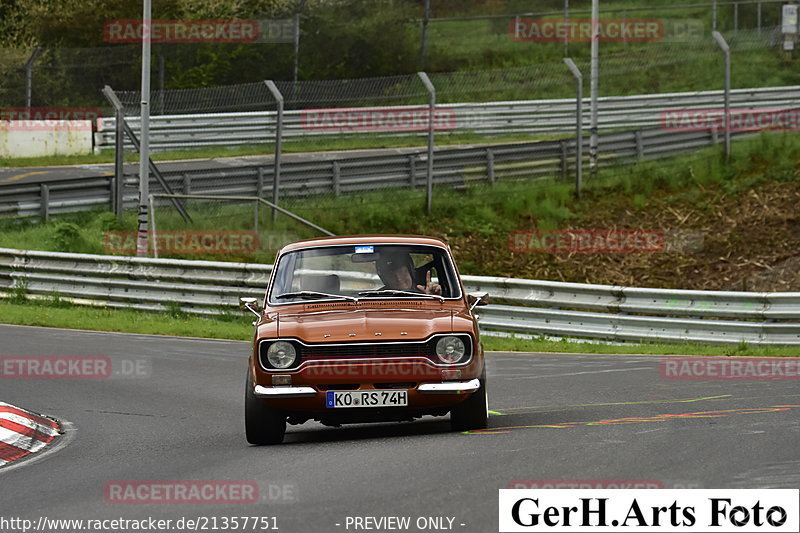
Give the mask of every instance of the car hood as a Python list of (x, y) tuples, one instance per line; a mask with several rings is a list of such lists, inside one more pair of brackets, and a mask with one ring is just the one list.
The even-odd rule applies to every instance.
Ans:
[(279, 313), (276, 322), (277, 335), (281, 337), (294, 337), (310, 343), (404, 340), (419, 340), (427, 338), (435, 333), (447, 333), (453, 331), (454, 319), (454, 311), (447, 309), (356, 309), (344, 310), (340, 309), (314, 312), (296, 313)]

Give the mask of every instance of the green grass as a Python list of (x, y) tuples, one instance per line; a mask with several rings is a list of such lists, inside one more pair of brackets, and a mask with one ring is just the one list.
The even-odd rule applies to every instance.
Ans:
[(253, 332), (251, 321), (245, 314), (226, 320), (166, 313), (152, 313), (130, 310), (71, 305), (55, 295), (43, 301), (29, 300), (24, 303), (0, 300), (0, 314), (2, 323), (35, 326), (148, 334), (224, 339), (249, 340)]
[[(233, 315), (225, 318), (209, 318), (185, 315), (181, 313), (153, 313), (121, 309), (100, 308), (72, 305), (53, 294), (49, 299), (41, 300), (18, 301), (0, 300), (0, 322), (8, 324), (146, 334), (220, 339), (249, 340), (253, 333), (250, 314)], [(743, 344), (728, 346), (718, 346), (694, 344), (634, 344), (618, 345), (533, 339), (507, 338), (484, 336), (482, 341), (487, 351), (553, 352), (560, 353), (697, 355), (714, 356), (797, 356), (797, 349), (792, 347), (760, 347)]]

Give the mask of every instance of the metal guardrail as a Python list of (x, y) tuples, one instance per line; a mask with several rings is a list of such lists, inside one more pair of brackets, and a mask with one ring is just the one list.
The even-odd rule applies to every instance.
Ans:
[[(529, 334), (640, 342), (696, 342), (720, 344), (800, 345), (800, 293), (754, 293), (652, 289), (473, 276), (462, 276), (468, 291), (489, 292), (492, 304), (479, 309), (481, 330), (488, 332), (519, 332)], [(91, 305), (159, 311), (178, 304), (185, 313), (209, 315), (236, 312), (240, 295), (262, 298), (272, 269), (271, 265), (127, 257), (17, 250), (0, 248), (0, 292), (13, 293), (15, 289), (43, 299), (57, 293), (60, 297)]]
[[(454, 127), (442, 133), (470, 133), (490, 136), (508, 134), (574, 134), (576, 119), (576, 98), (478, 103), (437, 104), (437, 110), (453, 113)], [(272, 143), (275, 137), (277, 113), (272, 111), (256, 112), (170, 115), (153, 115), (150, 119), (150, 146), (152, 150), (174, 150), (207, 146), (231, 146), (247, 144)], [(662, 125), (662, 111), (679, 109), (723, 109), (724, 90), (604, 97), (598, 99), (598, 123), (601, 130), (638, 129), (652, 128)], [(800, 86), (736, 89), (731, 91), (731, 109), (754, 108), (794, 108), (800, 106)], [(335, 129), (320, 131), (309, 127), (303, 117), (308, 110), (288, 110), (283, 113), (283, 138), (365, 135), (364, 132)], [(114, 148), (115, 118), (100, 119), (94, 145), (99, 149)], [(416, 133), (372, 132), (367, 134), (390, 136), (425, 135), (425, 130)], [(378, 109), (391, 111), (419, 110), (421, 106), (387, 106)], [(138, 136), (140, 128), (140, 118), (134, 116), (125, 118)], [(587, 112), (584, 124), (588, 132), (589, 120)], [(584, 99), (584, 109), (589, 109), (589, 99)], [(134, 147), (127, 141), (126, 148)]]
[[(421, 188), (425, 186), (427, 155), (424, 149), (414, 149), (395, 155), (365, 155), (358, 157), (345, 153), (337, 153), (312, 160), (285, 158), (281, 165), (280, 198), (303, 197), (321, 194), (349, 194), (388, 188)], [(444, 148), (434, 151), (433, 185), (458, 187), (476, 183), (492, 183), (497, 180), (545, 179), (555, 177), (566, 179), (575, 171), (576, 140), (572, 138), (561, 140)], [(50, 215), (113, 206), (114, 176), (55, 180), (39, 184), (9, 184), (0, 186), (0, 216), (38, 216), (45, 219)], [(691, 152), (717, 144), (723, 137), (715, 131), (666, 131), (659, 128), (599, 135), (599, 167), (643, 159), (654, 159)], [(172, 191), (183, 194), (272, 197), (274, 166), (262, 164), (186, 171), (162, 171), (161, 175)], [(123, 206), (134, 209), (138, 201), (138, 174), (125, 174)], [(166, 193), (160, 183), (153, 177), (149, 190), (157, 195)], [(588, 165), (588, 139), (584, 138), (584, 164)], [(731, 135), (736, 138), (752, 135), (754, 132), (737, 132)]]

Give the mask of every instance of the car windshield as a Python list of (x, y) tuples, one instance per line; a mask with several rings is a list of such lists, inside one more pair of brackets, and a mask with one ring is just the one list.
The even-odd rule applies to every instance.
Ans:
[(345, 300), (379, 298), (413, 298), (436, 299), (461, 297), (461, 292), (449, 254), (443, 248), (423, 245), (354, 245), (311, 248), (290, 252), (281, 256), (278, 262), (269, 298), (271, 304), (293, 303), (301, 301), (341, 299)]

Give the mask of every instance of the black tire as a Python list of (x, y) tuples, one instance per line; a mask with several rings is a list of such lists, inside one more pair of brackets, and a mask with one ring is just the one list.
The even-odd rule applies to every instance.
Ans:
[(253, 394), (253, 387), (249, 371), (246, 380), (245, 403), (245, 421), (246, 439), (251, 444), (260, 445), (279, 444), (283, 442), (286, 430), (286, 416), (279, 411), (266, 406), (264, 402)]
[(457, 405), (451, 409), (451, 426), (454, 431), (466, 431), (484, 429), (488, 428), (488, 401), (485, 370), (480, 379), (480, 388), (463, 402)]

